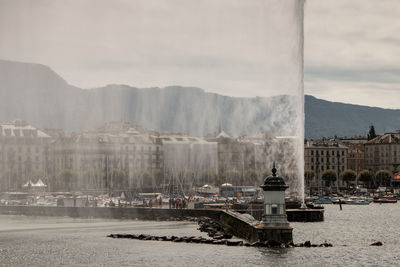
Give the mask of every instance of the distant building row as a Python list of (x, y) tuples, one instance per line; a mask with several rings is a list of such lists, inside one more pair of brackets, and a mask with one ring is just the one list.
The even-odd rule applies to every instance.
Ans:
[(233, 138), (222, 132), (202, 138), (181, 134), (167, 134), (144, 130), (139, 127), (126, 123), (110, 123), (94, 130), (78, 134), (67, 134), (60, 130), (50, 129), (39, 130), (22, 121), (0, 124), (0, 191), (19, 190), (26, 181), (41, 179), (49, 185), (49, 190), (101, 190), (129, 188), (156, 188), (160, 186), (179, 186), (196, 183), (232, 182), (243, 183), (249, 173), (255, 173), (259, 179), (265, 170), (270, 170), (272, 160), (280, 159), (287, 169), (295, 169), (295, 160), (292, 156), (294, 139), (289, 137), (275, 137), (263, 134)]
[(357, 139), (324, 139), (316, 141), (305, 141), (305, 150), (304, 154), (305, 162), (305, 169), (314, 171), (316, 175), (316, 179), (320, 179), (323, 172), (328, 169), (335, 170), (338, 174), (347, 169), (354, 170), (357, 174), (364, 170), (368, 170), (374, 174), (379, 170), (387, 170), (393, 173), (399, 172), (400, 160), (400, 131), (394, 133), (386, 133), (371, 140), (361, 138)]

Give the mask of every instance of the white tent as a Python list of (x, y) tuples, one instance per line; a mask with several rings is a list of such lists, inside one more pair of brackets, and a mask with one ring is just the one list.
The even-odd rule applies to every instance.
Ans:
[(29, 181), (22, 185), (22, 187), (28, 187), (33, 186), (33, 183), (30, 179)]
[(46, 183), (45, 185), (44, 182), (40, 179), (34, 184), (31, 185), (34, 187), (47, 187)]

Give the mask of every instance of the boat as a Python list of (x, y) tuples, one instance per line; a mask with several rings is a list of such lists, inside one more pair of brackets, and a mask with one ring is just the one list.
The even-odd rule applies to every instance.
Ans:
[(381, 198), (379, 199), (374, 199), (373, 202), (376, 203), (397, 203), (397, 199), (391, 199)]
[(320, 198), (313, 200), (313, 203), (318, 204), (333, 204), (332, 199), (330, 197), (326, 196), (322, 197), (318, 197)]
[(370, 203), (371, 202), (367, 200), (362, 198), (354, 197), (349, 197), (351, 198), (347, 198), (342, 200), (343, 204), (352, 205), (369, 205)]
[(335, 204), (339, 204), (356, 205), (369, 205), (372, 201), (372, 199), (364, 197), (350, 196), (352, 197), (347, 196), (349, 197), (332, 197), (332, 203)]

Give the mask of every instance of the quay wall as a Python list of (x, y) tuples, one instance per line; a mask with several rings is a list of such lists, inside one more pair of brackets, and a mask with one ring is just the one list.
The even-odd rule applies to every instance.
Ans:
[[(180, 219), (184, 219), (188, 217), (208, 217), (219, 221), (222, 210), (214, 209), (174, 209), (152, 208), (132, 207), (128, 208), (108, 207), (66, 207), (44, 206), (0, 206), (0, 214), (15, 214), (39, 216), (66, 216), (70, 217), (97, 218), (130, 219), (149, 220), (159, 220)], [(298, 209), (287, 210), (288, 222), (318, 222), (324, 220), (324, 211), (308, 209), (304, 210)], [(256, 211), (252, 214), (256, 219), (261, 220), (261, 210), (258, 215)]]
[(152, 208), (130, 207), (132, 208), (106, 207), (67, 207), (45, 206), (0, 206), (0, 214), (26, 215), (39, 216), (66, 216), (71, 217), (94, 218), (125, 219), (154, 220), (184, 219), (188, 217), (207, 217), (218, 220), (219, 218), (220, 210), (203, 209), (174, 209)]

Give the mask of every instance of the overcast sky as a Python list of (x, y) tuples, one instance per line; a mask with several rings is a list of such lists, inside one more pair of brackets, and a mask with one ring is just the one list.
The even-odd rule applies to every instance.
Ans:
[(400, 5), (400, 1), (394, 0), (307, 0), (305, 18), (305, 83), (306, 93), (330, 100), (345, 102), (400, 109)]
[[(281, 93), (290, 93), (298, 90), (299, 74), (298, 45), (299, 19), (295, 0), (255, 0), (251, 1), (233, 0), (153, 0), (112, 1), (100, 0), (64, 1), (46, 1), (0, 0), (0, 58), (19, 61), (41, 63), (49, 66), (71, 84), (84, 88), (91, 88), (113, 83), (126, 84), (138, 87), (164, 86), (171, 85), (197, 86), (206, 90), (234, 96), (265, 96)], [(305, 11), (305, 93), (329, 100), (399, 109), (400, 85), (400, 18), (400, 0), (307, 0)]]

